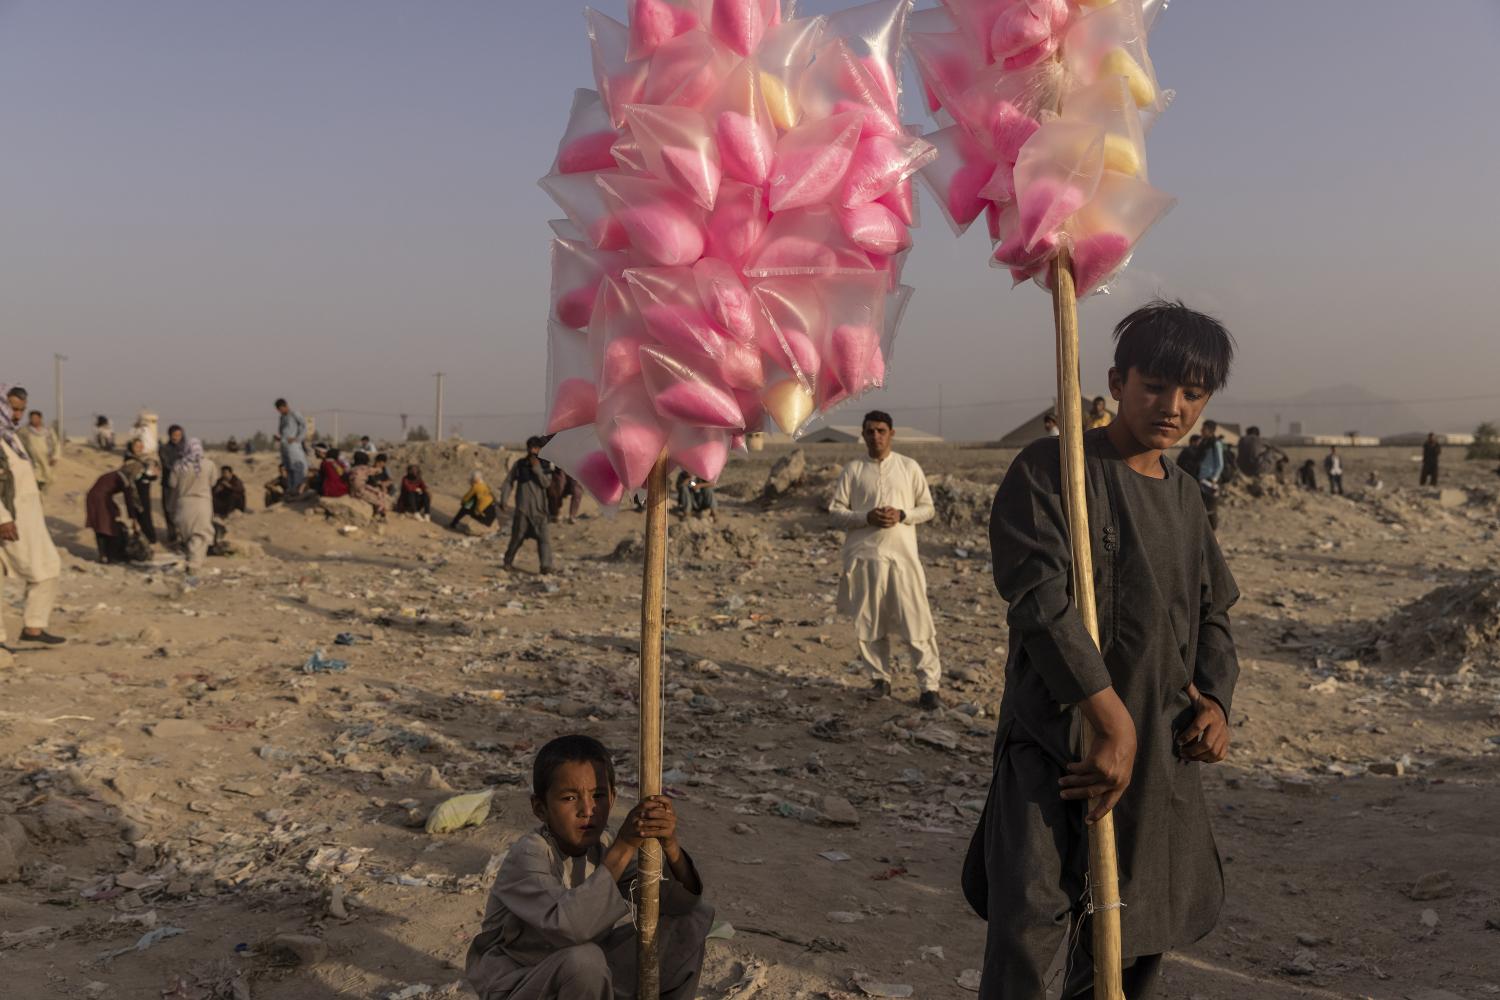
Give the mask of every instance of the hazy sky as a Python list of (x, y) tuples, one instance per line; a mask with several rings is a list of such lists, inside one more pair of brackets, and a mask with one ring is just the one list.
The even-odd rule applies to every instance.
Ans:
[[(120, 426), (145, 405), (207, 437), (271, 427), (277, 394), (308, 411), (343, 409), (342, 430), (394, 435), (400, 411), (431, 425), (435, 371), (446, 370), (448, 420), (470, 438), (518, 437), (542, 407), (550, 202), (534, 182), (549, 166), (575, 88), (593, 86), (581, 7), (562, 0), (7, 0), (0, 12), (0, 381), (22, 382), (50, 410), (53, 352), (65, 352), (68, 426), (78, 432), (104, 411)], [(1174, 0), (1151, 39), (1159, 75), (1179, 96), (1150, 139), (1152, 181), (1181, 198), (1178, 208), (1147, 238), (1120, 292), (1083, 305), (1085, 371), (1101, 386), (1112, 323), (1157, 291), (1218, 313), (1238, 335), (1242, 358), (1219, 415), (1271, 425), (1275, 412), (1320, 430), (1377, 429), (1378, 413), (1339, 406), (1351, 393), (1326, 394), (1320, 407), (1276, 404), (1315, 388), (1354, 384), (1399, 400), (1466, 399), (1410, 406), (1415, 418), (1459, 430), (1500, 413), (1498, 126), (1500, 5), (1493, 1)], [(1037, 409), (1054, 381), (1048, 298), (990, 269), (979, 229), (956, 241), (925, 194), (927, 211), (907, 280), (916, 286), (882, 402), (903, 421), (937, 429), (940, 386), (949, 437), (994, 437)], [(601, 0), (600, 9), (623, 19), (624, 0)], [(836, 9), (831, 0), (808, 0), (804, 13)]]

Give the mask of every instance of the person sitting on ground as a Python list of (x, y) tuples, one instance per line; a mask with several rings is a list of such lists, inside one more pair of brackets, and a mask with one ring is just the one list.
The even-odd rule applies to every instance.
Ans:
[(315, 477), (318, 494), (326, 498), (346, 497), (349, 493), (348, 484), (345, 479), (343, 469), (339, 461), (339, 453), (337, 449), (328, 449), (321, 461)]
[(233, 512), (245, 513), (247, 509), (245, 488), (243, 483), (234, 472), (232, 466), (226, 465), (220, 469), (220, 476), (212, 487), (214, 517), (219, 518), (226, 518)]
[(664, 859), (660, 892), (660, 995), (663, 1000), (691, 1000), (695, 997), (714, 910), (703, 900), (702, 878), (681, 843), (673, 802), (665, 796), (649, 796), (628, 813), (613, 839), (606, 828), (616, 800), (615, 766), (607, 749), (594, 738), (570, 734), (550, 741), (540, 750), (533, 765), (532, 810), (542, 826), (517, 841), (506, 853), (487, 901), (481, 928), (467, 952), (464, 977), (481, 1000), (592, 1000), (635, 995), (638, 940), (634, 921), (639, 882), (637, 855), (645, 839), (658, 839)]
[(702, 518), (705, 514), (713, 521), (717, 521), (717, 505), (713, 483), (701, 481), (684, 470), (679, 473), (676, 483), (678, 506), (676, 512), (679, 516), (685, 518), (690, 514)]
[(108, 417), (100, 414), (96, 419), (96, 425), (94, 437), (94, 444), (102, 451), (113, 451), (116, 443), (115, 434), (112, 424)]
[(139, 459), (127, 458), (120, 467), (98, 477), (86, 495), (86, 526), (94, 531), (99, 558), (103, 564), (131, 562), (130, 533), (115, 498), (122, 495), (125, 501), (127, 515), (138, 525), (142, 521), (137, 481), (145, 470)]
[(284, 501), (290, 488), (290, 479), (286, 465), (279, 465), (277, 477), (264, 485), (264, 507), (269, 508)]
[(375, 468), (370, 462), (370, 455), (362, 451), (356, 451), (353, 456), (353, 464), (348, 475), (348, 490), (351, 497), (365, 501), (371, 506), (374, 516), (382, 519), (386, 516), (388, 504), (388, 494), (371, 480), (375, 473)]
[(355, 450), (355, 453), (363, 453), (371, 457), (375, 456), (377, 452), (369, 436), (362, 436)]
[(470, 477), (470, 488), (461, 500), (459, 509), (450, 523), (450, 528), (456, 528), (460, 521), (467, 516), (488, 527), (496, 523), (499, 511), (492, 493), (480, 470), (474, 470)]
[(226, 442), (225, 449), (228, 453), (237, 454), (240, 452), (241, 448), (240, 444), (235, 436), (231, 435)]
[(1373, 470), (1368, 473), (1365, 486), (1372, 491), (1378, 492), (1383, 490), (1384, 484), (1382, 480), (1376, 471)]
[(370, 484), (384, 493), (388, 501), (396, 495), (396, 489), (388, 469), (389, 457), (383, 452), (375, 454), (371, 460), (372, 470), (369, 480)]
[(1297, 475), (1297, 484), (1307, 490), (1318, 491), (1319, 487), (1316, 472), (1316, 466), (1314, 460), (1308, 458), (1299, 469)]
[(409, 514), (422, 521), (430, 521), (431, 505), (431, 495), (423, 479), (419, 466), (410, 463), (400, 484), (400, 494), (397, 501), (396, 509), (398, 513)]

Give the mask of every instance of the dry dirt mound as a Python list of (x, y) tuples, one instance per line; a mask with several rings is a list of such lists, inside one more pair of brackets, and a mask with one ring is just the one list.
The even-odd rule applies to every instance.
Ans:
[[(713, 522), (693, 520), (684, 522), (674, 520), (668, 528), (668, 559), (691, 567), (698, 563), (710, 566), (728, 561), (757, 561), (768, 554), (768, 544), (762, 532), (757, 528), (737, 523)], [(610, 561), (640, 563), (644, 555), (644, 540), (642, 535), (632, 535), (619, 543), (609, 557)]]
[(399, 478), (408, 464), (418, 464), (425, 480), (435, 490), (462, 495), (468, 488), (470, 474), (477, 468), (493, 489), (498, 490), (515, 458), (514, 452), (456, 440), (440, 442), (409, 443), (387, 451), (392, 475)]
[(929, 486), (933, 499), (938, 524), (951, 528), (964, 528), (988, 525), (997, 488), (994, 484), (977, 482), (952, 476), (939, 475), (929, 477)]
[(1486, 570), (1477, 572), (1460, 582), (1443, 586), (1401, 609), (1383, 631), (1378, 648), (1383, 658), (1437, 673), (1450, 673), (1477, 666), (1500, 667), (1500, 572)]

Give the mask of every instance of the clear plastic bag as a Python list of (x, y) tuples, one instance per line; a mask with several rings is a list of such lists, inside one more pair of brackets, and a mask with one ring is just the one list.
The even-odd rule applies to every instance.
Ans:
[(1029, 250), (1059, 229), (1064, 221), (1093, 197), (1103, 171), (1103, 131), (1094, 126), (1058, 120), (1045, 124), (1024, 147), (1014, 173), (1021, 242)]
[(679, 36), (698, 27), (701, 22), (700, 0), (629, 0), (629, 46), (626, 57), (631, 60), (641, 60), (649, 58), (663, 46)]
[(750, 254), (764, 236), (769, 220), (769, 212), (761, 189), (737, 182), (727, 180), (722, 183), (715, 208), (708, 218), (708, 252), (710, 256), (725, 260), (736, 268), (743, 269)]
[(588, 335), (554, 322), (549, 324), (548, 375), (548, 405), (545, 433), (550, 434), (593, 424), (597, 418), (598, 394), (593, 377), (593, 367)]
[(704, 209), (713, 209), (722, 177), (719, 152), (703, 114), (690, 108), (644, 105), (631, 105), (626, 110), (627, 123), (651, 174), (671, 183)]
[(761, 396), (763, 408), (780, 430), (788, 434), (796, 435), (812, 417), (815, 411), (814, 393), (795, 378), (786, 378), (768, 385)]
[[(909, 44), (926, 92), (928, 111), (935, 114), (939, 109), (952, 106), (975, 85), (985, 68), (976, 50), (962, 32), (954, 31), (919, 31), (915, 29), (909, 37)], [(916, 15), (929, 14), (933, 11), (924, 11)]]
[(875, 255), (890, 257), (912, 246), (912, 237), (909, 229), (890, 209), (878, 202), (871, 202), (851, 208), (841, 208), (836, 211), (844, 230), (854, 245), (872, 255), (872, 265)]
[(613, 125), (617, 128), (624, 127), (624, 109), (627, 104), (639, 103), (643, 100), (647, 73), (650, 65), (648, 61), (628, 61), (627, 54), (629, 43), (629, 29), (623, 24), (589, 7), (585, 13), (591, 45), (593, 68), (598, 92)]
[(1133, 250), (1145, 233), (1173, 207), (1176, 199), (1139, 179), (1122, 173), (1108, 172), (1103, 175), (1093, 199), (1071, 219), (1066, 231), (1072, 244), (1072, 265), (1077, 293), (1081, 297), (1102, 288), (1126, 265)]
[(589, 331), (589, 345), (594, 364), (595, 380), (601, 399), (640, 379), (639, 349), (651, 340), (632, 295), (624, 279), (607, 278), (601, 285)]
[[(813, 389), (823, 362), (816, 343), (828, 323), (816, 279), (807, 277), (781, 277), (760, 281), (752, 291), (769, 321), (768, 333), (763, 331), (760, 342), (762, 352), (778, 369), (798, 380), (809, 392)], [(793, 429), (777, 418), (778, 425), (789, 432)]]
[(715, 428), (676, 426), (669, 432), (668, 447), (668, 459), (696, 478), (709, 482), (717, 481), (727, 463), (731, 438), (730, 432)]
[(1094, 10), (1075, 22), (1068, 32), (1063, 45), (1063, 60), (1068, 71), (1080, 84), (1086, 85), (1108, 76), (1119, 76), (1125, 79), (1133, 100), (1143, 113), (1157, 113), (1164, 109), (1165, 101), (1147, 50), (1147, 33), (1140, 0), (1118, 0), (1108, 6)]
[(768, 29), (780, 23), (782, 17), (779, 0), (709, 0), (712, 6), (710, 28), (715, 37), (738, 55), (748, 58), (756, 53)]
[(1063, 120), (1092, 124), (1104, 130), (1104, 169), (1148, 180), (1144, 128), (1140, 114), (1122, 77), (1108, 76), (1066, 95), (1062, 111)]
[(937, 150), (920, 138), (902, 134), (898, 137), (872, 136), (861, 139), (855, 149), (841, 187), (840, 203), (848, 209), (876, 201), (937, 156)]
[(598, 290), (605, 277), (618, 277), (627, 265), (627, 254), (595, 251), (581, 241), (554, 239), (552, 246), (552, 315), (555, 320), (573, 329), (586, 329), (590, 323)]
[(686, 267), (665, 268), (633, 268), (625, 272), (625, 278), (648, 334), (660, 344), (678, 352), (697, 353), (715, 358), (722, 357), (726, 348), (726, 341), (708, 315), (699, 297), (693, 271)]
[[(877, 199), (878, 203), (888, 208), (907, 225), (913, 227), (918, 224), (918, 213), (913, 180), (909, 177), (900, 181), (889, 191)], [(935, 149), (931, 158), (935, 159), (937, 154)]]
[(920, 170), (920, 175), (935, 197), (954, 231), (961, 235), (985, 211), (986, 201), (980, 194), (995, 172), (997, 161), (972, 138), (963, 126), (955, 125), (930, 134), (924, 138), (938, 151), (937, 158)]
[(761, 74), (748, 59), (737, 67), (706, 110), (714, 131), (725, 176), (762, 189), (771, 175), (777, 138), (777, 130), (767, 107), (761, 84)]
[(787, 21), (768, 31), (754, 62), (760, 74), (760, 86), (768, 110), (776, 127), (784, 132), (796, 127), (802, 119), (802, 111), (798, 97), (801, 81), (811, 62), (826, 25), (826, 17), (813, 17)]
[(1070, 9), (1066, 0), (1017, 0), (1001, 11), (991, 29), (990, 48), (993, 58), (1009, 71), (1033, 66), (1055, 55), (1070, 19)]
[(860, 134), (860, 120), (858, 115), (851, 113), (806, 123), (789, 132), (778, 141), (769, 187), (769, 204), (772, 212), (777, 213), (827, 202), (832, 199), (848, 171)]
[(635, 490), (643, 485), (667, 445), (668, 433), (642, 383), (635, 383), (601, 399), (596, 432), (625, 491)]
[(978, 75), (968, 88), (950, 98), (946, 106), (956, 121), (967, 128), (971, 136), (1001, 162), (1016, 163), (1020, 149), (1040, 125), (1046, 111), (1055, 108), (1063, 80), (1061, 70), (1054, 61), (1011, 72), (998, 66), (988, 68)]
[(699, 108), (716, 93), (736, 61), (735, 55), (704, 31), (692, 30), (661, 45), (651, 59), (645, 86), (643, 103)]
[(753, 346), (730, 342), (726, 346), (723, 356), (718, 359), (717, 366), (721, 383), (736, 393), (757, 391), (765, 385), (766, 377), (764, 362), (758, 345)]
[(608, 457), (600, 447), (597, 433), (593, 425), (556, 433), (543, 449), (542, 457), (568, 472), (603, 506), (609, 508), (618, 504), (624, 495), (624, 488)]
[(874, 270), (868, 255), (851, 241), (831, 209), (824, 206), (778, 213), (771, 218), (763, 238), (750, 253), (744, 271), (752, 277), (825, 274), (857, 274)]
[(736, 343), (743, 345), (755, 343), (764, 321), (757, 305), (735, 268), (719, 258), (705, 257), (693, 266), (692, 273), (699, 297), (708, 316), (720, 332)]
[(703, 255), (706, 237), (704, 213), (673, 186), (662, 181), (619, 174), (598, 175), (605, 202), (628, 237), (628, 244), (653, 263), (665, 266), (691, 265)]
[(659, 416), (672, 424), (727, 429), (742, 429), (745, 422), (743, 413), (732, 393), (712, 380), (709, 376), (675, 352), (660, 347), (648, 346), (641, 349), (642, 374), (648, 392)]
[(538, 182), (595, 249), (606, 251), (626, 250), (630, 245), (630, 236), (605, 200), (599, 179), (605, 177), (619, 178), (618, 174), (600, 172), (577, 174), (550, 174)]
[(1033, 269), (1049, 260), (1055, 255), (1060, 244), (1057, 232), (1045, 232), (1028, 248), (1022, 234), (1018, 208), (1013, 204), (998, 207), (995, 217), (994, 237), (997, 244), (991, 260), (991, 266), (1009, 268), (1014, 276), (1018, 271), (1030, 277)]
[(619, 136), (597, 91), (578, 88), (575, 94), (567, 128), (559, 145), (551, 172), (561, 174), (585, 173), (615, 169), (616, 163), (611, 151)]
[(884, 383), (885, 371), (883, 340), (886, 328), (885, 318), (888, 284), (882, 275), (846, 276), (821, 280), (817, 283), (825, 320), (818, 339), (819, 352), (823, 360), (817, 379), (817, 406), (821, 411)]
[(898, 135), (901, 131), (899, 112), (886, 83), (877, 77), (885, 71), (868, 57), (860, 59), (843, 38), (834, 38), (819, 47), (812, 66), (803, 76), (799, 91), (799, 101), (806, 117), (816, 121), (839, 115), (853, 113), (859, 115), (861, 135)]
[(898, 113), (900, 91), (899, 76), (902, 42), (914, 0), (875, 0), (843, 9), (829, 15), (826, 36), (846, 40), (859, 63), (863, 65), (882, 92), (887, 109), (894, 115)]

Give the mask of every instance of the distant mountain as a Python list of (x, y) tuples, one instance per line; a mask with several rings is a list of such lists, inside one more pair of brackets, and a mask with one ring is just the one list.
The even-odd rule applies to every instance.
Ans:
[(1281, 433), (1291, 433), (1292, 423), (1300, 423), (1303, 434), (1339, 434), (1354, 432), (1364, 435), (1380, 436), (1430, 429), (1442, 431), (1467, 430), (1470, 426), (1427, 426), (1434, 414), (1425, 417), (1411, 406), (1358, 385), (1346, 384), (1315, 389), (1271, 401), (1238, 403), (1231, 394), (1214, 400), (1209, 409), (1223, 419), (1246, 424), (1258, 424), (1265, 434), (1275, 434), (1279, 422)]

